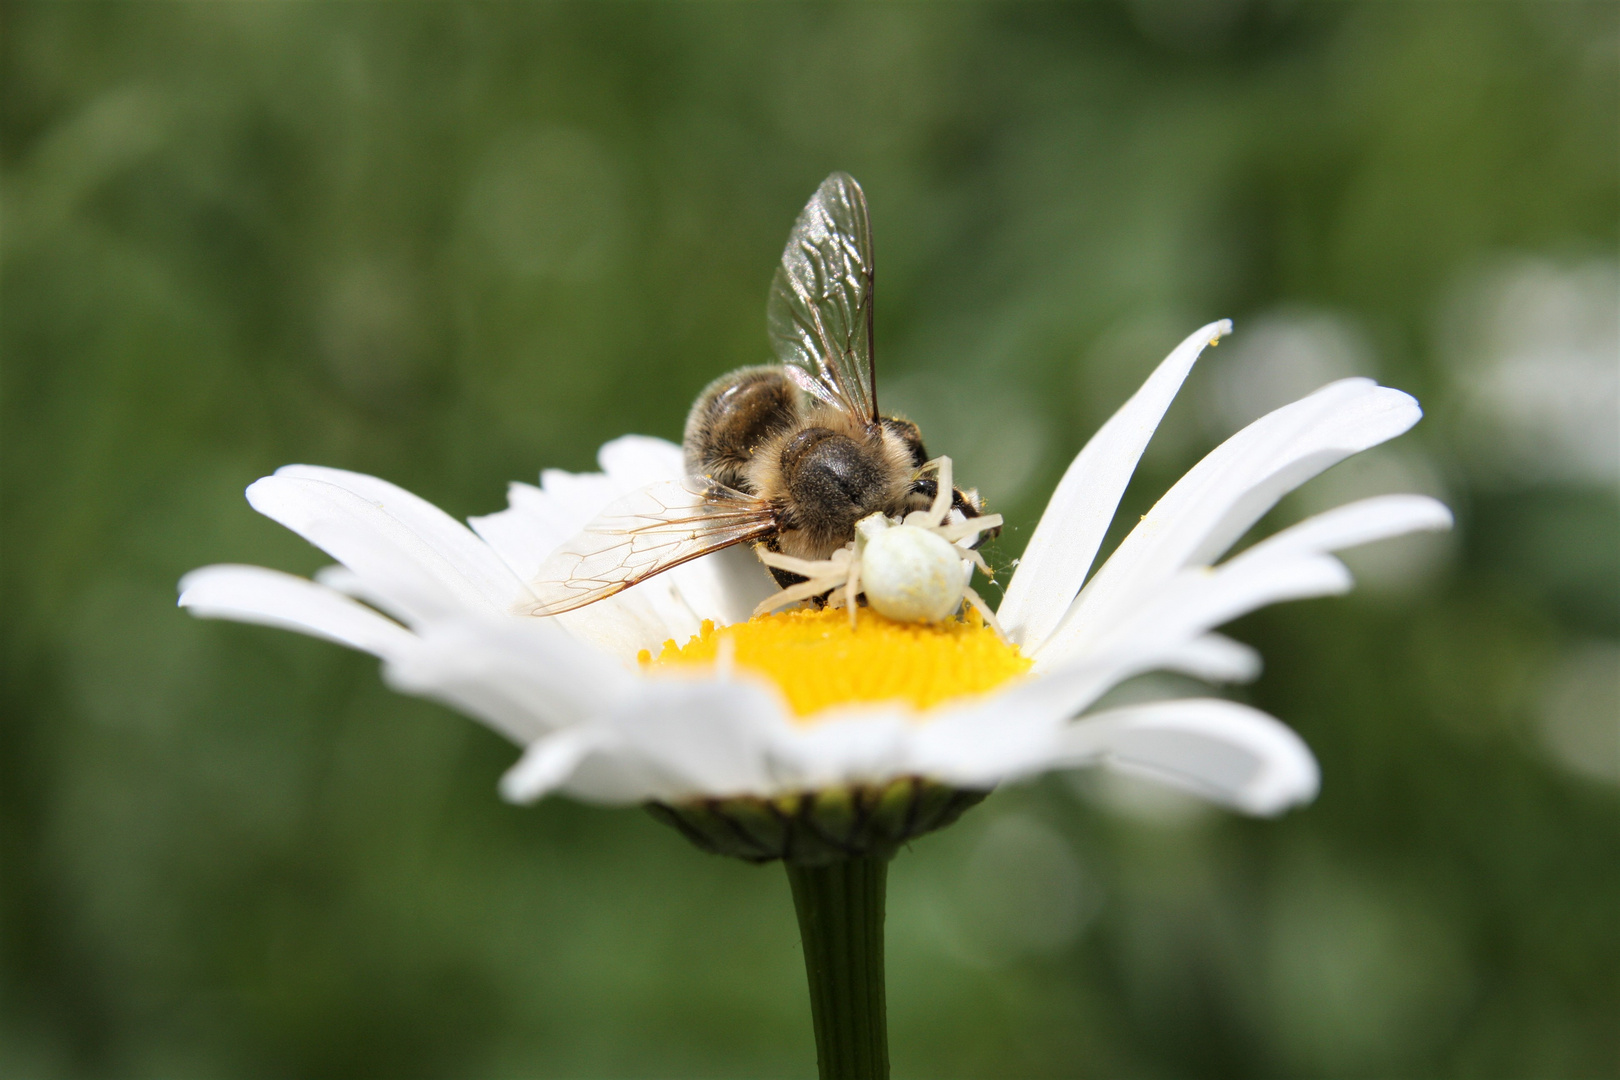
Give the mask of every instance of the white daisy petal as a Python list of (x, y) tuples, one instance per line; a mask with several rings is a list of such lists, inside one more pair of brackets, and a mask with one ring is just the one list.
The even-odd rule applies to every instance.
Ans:
[(516, 745), (525, 746), (536, 739), (545, 737), (566, 726), (555, 723), (553, 710), (539, 709), (512, 693), (513, 681), (498, 679), (479, 679), (477, 670), (451, 673), (435, 670), (402, 666), (384, 669), (384, 682), (398, 692), (438, 702), (476, 720)]
[[(671, 637), (682, 640), (696, 632), (703, 618), (735, 622), (720, 566), (709, 566), (676, 578), (666, 574), (605, 600), (550, 618), (578, 639), (630, 663), (641, 649), (657, 649)], [(615, 499), (635, 489), (622, 471), (618, 481), (600, 473), (576, 475), (548, 469), (543, 475), (544, 488), (515, 483), (509, 487), (509, 509), (494, 514), (468, 519), (471, 526), (524, 581), (533, 580), (547, 556)], [(687, 604), (676, 592), (693, 594), (698, 604)], [(752, 593), (737, 590), (743, 600)]]
[(469, 519), (469, 524), (524, 582), (532, 578), (546, 557), (560, 544), (576, 533), (610, 501), (657, 480), (679, 479), (684, 473), (682, 448), (664, 440), (640, 436), (625, 436), (604, 445), (597, 454), (603, 473), (573, 474), (560, 470), (547, 470), (542, 473), (542, 488), (516, 482), (508, 486), (508, 510)]
[(385, 612), (389, 612), (406, 621), (411, 621), (408, 604), (401, 604), (398, 591), (385, 585), (376, 577), (368, 578), (356, 573), (342, 564), (335, 564), (322, 568), (315, 573), (314, 580), (327, 587)]
[(342, 564), (331, 564), (316, 571), (312, 578), (318, 583), (348, 596), (363, 599), (365, 588), (363, 581), (360, 576)]
[(1050, 676), (1035, 683), (1027, 683), (994, 696), (993, 702), (940, 713), (914, 732), (909, 755), (917, 772), (965, 788), (987, 788), (1049, 769), (1060, 728), (1077, 710), (1069, 701), (1081, 698), (1085, 691), (1074, 686), (1082, 680), (1072, 675), (1062, 680)]
[(638, 589), (628, 591), (576, 610), (547, 617), (548, 621), (562, 628), (578, 641), (616, 658), (628, 669), (642, 650), (658, 652), (666, 640), (684, 641), (697, 631), (700, 622), (690, 614), (676, 620), (648, 594), (637, 596)]
[(793, 725), (773, 689), (762, 683), (673, 676), (659, 679), (616, 709), (612, 717), (590, 727), (606, 736), (569, 761), (571, 770), (546, 770), (546, 782), (588, 802), (617, 804), (801, 790), (866, 778), (887, 779), (896, 773), (897, 747), (909, 725), (902, 718), (863, 709), (858, 716), (830, 717), (810, 728)]
[(333, 485), (373, 503), (429, 546), (451, 567), (458, 578), (464, 580), (490, 604), (509, 606), (527, 595), (526, 586), (511, 571), (498, 554), (466, 527), (436, 506), (406, 490), (373, 476), (321, 466), (289, 465), (277, 470), (276, 476), (310, 480)]
[(674, 572), (666, 572), (606, 600), (554, 617), (571, 632), (585, 640), (607, 641), (609, 632), (619, 636), (618, 655), (628, 663), (643, 649), (657, 652), (667, 639), (683, 642), (699, 632), (702, 619), (686, 601)]
[(597, 728), (571, 728), (537, 739), (527, 747), (522, 757), (503, 775), (499, 787), (504, 798), (514, 803), (530, 803), (536, 801), (562, 786), (592, 752), (606, 748), (612, 741), (611, 733)]
[(215, 565), (192, 571), (181, 579), (179, 605), (200, 618), (222, 618), (283, 628), (319, 637), (386, 658), (408, 656), (417, 641), (408, 630), (386, 617), (325, 586), (300, 577), (260, 567), (237, 565)]
[(496, 552), (521, 581), (530, 581), (547, 555), (573, 533), (552, 509), (550, 497), (541, 489), (530, 484), (512, 483), (508, 487), (508, 509), (487, 515), (470, 517), (467, 522), (477, 535)]
[(1257, 678), (1262, 669), (1262, 660), (1259, 653), (1252, 647), (1212, 631), (1169, 651), (1161, 663), (1162, 669), (1178, 672), (1211, 682), (1247, 682)]
[(412, 621), (457, 610), (505, 611), (527, 590), (485, 544), (442, 512), (436, 516), (420, 512), (420, 500), (389, 495), (400, 489), (352, 482), (342, 487), (312, 473), (350, 477), (355, 475), (295, 465), (258, 481), (247, 489), (248, 500), (254, 508), (303, 536), (354, 571), (391, 612)]
[[(916, 728), (916, 767), (928, 774), (969, 787), (984, 787), (1047, 770), (1061, 750), (1059, 739), (1074, 717), (1122, 682), (1154, 670), (1175, 670), (1215, 681), (1243, 681), (1258, 675), (1260, 659), (1253, 649), (1220, 635), (1193, 631), (1169, 642), (1137, 639), (1121, 643), (1116, 649), (1056, 668), (1037, 667), (1034, 676), (985, 698), (937, 711), (926, 725)], [(1277, 588), (1306, 589), (1323, 585), (1316, 567), (1311, 580), (1300, 574), (1291, 582), (1279, 578)]]
[(832, 710), (818, 716), (812, 725), (792, 727), (775, 742), (773, 770), (782, 789), (809, 789), (853, 782), (881, 782), (917, 771), (916, 736), (921, 730), (906, 711), (889, 705)]
[[(1347, 592), (1354, 582), (1344, 565), (1327, 554), (1271, 559), (1235, 560), (1218, 568), (1190, 567), (1137, 599), (1131, 611), (1113, 623), (1092, 622), (1063, 627), (1036, 656), (1038, 670), (1104, 657), (1136, 668), (1132, 674), (1161, 665), (1188, 642), (1237, 617), (1269, 604)], [(1134, 667), (1137, 659), (1151, 667)]]
[(709, 619), (720, 625), (746, 621), (758, 604), (777, 590), (777, 585), (750, 545), (741, 544), (684, 564), (671, 572), (682, 599), (699, 621)]
[(627, 668), (633, 666), (641, 651), (659, 652), (666, 641), (684, 642), (699, 631), (701, 622), (696, 615), (677, 603), (665, 590), (643, 590), (638, 587), (579, 609), (547, 617), (578, 640), (616, 658)]
[(625, 806), (643, 803), (666, 786), (666, 779), (640, 757), (633, 747), (626, 747), (610, 739), (587, 751), (574, 765), (566, 779), (556, 788), (557, 792), (584, 802), (612, 806)]
[(1056, 626), (1080, 588), (1145, 447), (1193, 365), (1204, 349), (1232, 330), (1229, 319), (1205, 326), (1186, 339), (1164, 360), (1144, 384), (1093, 436), (1067, 469), (1029, 541), (997, 615), (1010, 638), (1030, 651), (1041, 645)]
[(1454, 521), (1449, 509), (1433, 498), (1419, 495), (1387, 495), (1360, 500), (1311, 517), (1260, 542), (1229, 561), (1228, 566), (1242, 560), (1277, 559), (1317, 553), (1338, 551), (1413, 532), (1450, 529)]
[(565, 726), (599, 717), (630, 692), (635, 679), (612, 660), (576, 641), (548, 619), (465, 618), (437, 621), (422, 630), (418, 647), (401, 661), (389, 664), (384, 672), (390, 684), (403, 691), (444, 701), (481, 719), (520, 745)]
[(628, 491), (659, 481), (680, 479), (686, 475), (683, 447), (662, 439), (636, 435), (627, 435), (603, 444), (598, 453), (598, 462), (604, 473)]
[(676, 799), (701, 795), (720, 796), (769, 792), (778, 784), (770, 769), (771, 743), (787, 731), (789, 724), (780, 698), (773, 688), (756, 680), (666, 677), (646, 681), (638, 695), (622, 704), (607, 722), (626, 746), (632, 746), (647, 770), (662, 778), (657, 788), (645, 794), (657, 798)]
[(1084, 588), (1047, 644), (1079, 627), (1111, 622), (1123, 609), (1134, 606), (1142, 593), (1188, 565), (1207, 563), (1222, 552), (1290, 490), (1344, 458), (1406, 431), (1422, 416), (1412, 397), (1361, 378), (1340, 381), (1258, 420), (1216, 448), (1165, 494)]
[[(608, 599), (554, 617), (574, 635), (629, 660), (641, 649), (657, 650), (668, 639), (682, 641), (696, 633), (705, 618), (725, 624), (745, 618), (755, 602), (769, 593), (769, 578), (747, 550), (740, 550), (689, 562)], [(508, 561), (521, 566), (526, 580), (532, 579), (555, 548), (578, 532), (610, 502), (654, 482), (678, 479), (684, 475), (684, 450), (671, 442), (642, 436), (625, 436), (603, 445), (597, 457), (604, 473), (576, 475), (548, 469), (543, 475), (544, 490), (514, 488), (509, 512), (471, 520), (474, 527), (505, 551), (544, 532), (547, 542), (537, 557), (526, 552), (508, 555)], [(501, 520), (507, 515), (524, 517), (523, 523)]]
[(1244, 705), (1216, 699), (1181, 699), (1126, 707), (1099, 713), (1075, 724), (1061, 735), (1061, 752), (1054, 766), (1100, 763), (1165, 782), (1255, 815), (1273, 815), (1313, 798), (1319, 789), (1319, 769), (1308, 748), (1296, 734), (1271, 716)]
[[(1348, 379), (1329, 385), (1295, 404), (1300, 406), (1297, 417), (1279, 417), (1274, 431), (1262, 427), (1252, 446), (1235, 450), (1229, 459), (1217, 463), (1202, 481), (1230, 487), (1226, 495), (1215, 495), (1211, 502), (1229, 501), (1224, 513), (1211, 525), (1201, 544), (1188, 554), (1186, 563), (1208, 563), (1218, 558), (1285, 495), (1338, 462), (1405, 433), (1423, 417), (1417, 401), (1405, 392), (1378, 385), (1369, 379)], [(1273, 459), (1266, 447), (1268, 437), (1296, 425), (1305, 429), (1294, 431)], [(1166, 519), (1166, 524), (1178, 528), (1186, 522)], [(1287, 406), (1272, 415), (1284, 414), (1295, 406)], [(1251, 427), (1267, 424), (1264, 416)], [(1232, 498), (1245, 483), (1248, 488)]]
[(986, 787), (1046, 770), (1058, 748), (1056, 740), (1072, 718), (1124, 679), (1164, 666), (1162, 653), (1091, 659), (1054, 670), (1041, 671), (992, 694), (935, 710), (925, 725), (915, 726), (911, 753), (916, 770), (965, 787)]
[[(1111, 625), (1100, 616), (1065, 627), (1040, 654), (1039, 663), (1049, 666), (1070, 662), (1083, 654), (1118, 649), (1125, 640), (1162, 641), (1182, 639), (1271, 603), (1347, 591), (1353, 582), (1340, 562), (1321, 558), (1326, 553), (1414, 531), (1448, 528), (1452, 522), (1450, 511), (1426, 496), (1398, 495), (1371, 498), (1318, 515), (1259, 543), (1214, 570), (1192, 568), (1139, 599), (1122, 620)], [(1164, 667), (1201, 674), (1179, 663), (1165, 662)]]
[(1216, 568), (1191, 568), (1175, 576), (1134, 616), (1122, 621), (1111, 638), (1120, 643), (1137, 638), (1145, 644), (1155, 639), (1160, 646), (1189, 640), (1251, 611), (1277, 603), (1345, 593), (1353, 587), (1353, 579), (1342, 563), (1329, 555), (1323, 554), (1278, 559), (1235, 561)]
[(603, 473), (574, 474), (555, 469), (542, 470), (540, 492), (542, 497), (527, 508), (529, 512), (541, 515), (549, 527), (556, 529), (563, 540), (576, 532), (606, 505), (635, 488), (614, 481)]

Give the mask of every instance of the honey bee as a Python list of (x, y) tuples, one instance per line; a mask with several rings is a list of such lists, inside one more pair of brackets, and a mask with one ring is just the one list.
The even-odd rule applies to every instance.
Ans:
[[(856, 522), (878, 511), (895, 519), (934, 504), (939, 482), (916, 423), (878, 412), (873, 345), (874, 266), (871, 230), (864, 192), (853, 178), (839, 171), (824, 180), (795, 222), (774, 277), (767, 309), (769, 333), (779, 365), (745, 367), (721, 377), (702, 390), (690, 412), (684, 434), (686, 478), (652, 484), (617, 500), (545, 560), (530, 587), (537, 599), (527, 613), (548, 616), (591, 604), (692, 559), (738, 543), (753, 542), (797, 559), (824, 560), (854, 539)], [(976, 491), (951, 488), (952, 515), (964, 519), (982, 515)], [(770, 571), (784, 588), (804, 578), (773, 567)], [(981, 540), (1000, 531), (984, 529)]]

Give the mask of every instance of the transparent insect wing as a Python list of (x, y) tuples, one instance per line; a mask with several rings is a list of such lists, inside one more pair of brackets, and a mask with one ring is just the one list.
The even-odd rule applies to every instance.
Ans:
[(874, 272), (872, 240), (866, 201), (858, 183), (846, 173), (837, 172), (825, 180), (802, 211), (793, 228), (774, 279), (768, 306), (768, 328), (777, 356), (801, 388), (825, 402), (873, 423), (877, 418), (872, 331)]
[(583, 529), (546, 558), (530, 587), (537, 600), (525, 613), (538, 616), (559, 614), (604, 599), (663, 571), (722, 548), (768, 535), (775, 529), (773, 516), (766, 502), (703, 478), (656, 482), (614, 501)]

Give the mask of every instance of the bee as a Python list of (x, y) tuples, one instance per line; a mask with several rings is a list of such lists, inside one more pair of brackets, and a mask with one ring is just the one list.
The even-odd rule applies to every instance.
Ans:
[[(801, 560), (824, 560), (854, 539), (856, 523), (874, 512), (897, 518), (933, 505), (940, 484), (916, 423), (878, 412), (873, 351), (874, 262), (870, 221), (863, 191), (853, 178), (839, 171), (825, 179), (796, 220), (774, 277), (767, 309), (769, 333), (779, 364), (743, 368), (718, 378), (700, 393), (689, 414), (684, 433), (685, 479), (654, 483), (616, 501), (545, 560), (530, 587), (537, 599), (527, 613), (550, 616), (587, 605), (702, 555), (748, 541)], [(952, 516), (964, 519), (982, 515), (977, 491), (951, 488)], [(783, 588), (805, 579), (774, 567), (770, 570)], [(999, 527), (982, 531), (981, 540), (999, 533)]]

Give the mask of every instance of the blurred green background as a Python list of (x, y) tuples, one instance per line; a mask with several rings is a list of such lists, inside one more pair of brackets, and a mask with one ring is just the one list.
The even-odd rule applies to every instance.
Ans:
[(691, 396), (720, 371), (769, 358), (762, 312), (772, 269), (795, 213), (827, 172), (846, 168), (867, 186), (881, 267), (878, 331), (884, 405), (909, 412), (1011, 523), (994, 557), (1014, 558), (1068, 458), (1175, 342), (1204, 321), (1231, 315), (1238, 332), (1200, 364), (1125, 501), (1129, 521), (1219, 437), (1339, 374), (1366, 373), (1420, 396), (1429, 416), (1409, 437), (1330, 472), (1284, 504), (1273, 524), (1360, 494), (1428, 490), (1457, 509), (1458, 531), (1355, 553), (1356, 595), (1271, 609), (1232, 628), (1264, 651), (1269, 670), (1241, 694), (1302, 731), (1324, 768), (1320, 801), (1275, 822), (1251, 822), (1107, 776), (1057, 777), (996, 795), (955, 828), (902, 855), (891, 874), (890, 1002), (898, 1077), (1609, 1077), (1620, 1075), (1620, 449), (1617, 445), (1617, 7), (1611, 3), (1322, 4), (1259, 0), (1028, 5), (6, 4), (3, 11), (3, 658), (0, 1074), (9, 1077), (810, 1077), (814, 1058), (798, 945), (783, 873), (702, 856), (637, 810), (503, 805), (494, 784), (515, 751), (467, 719), (382, 689), (372, 660), (281, 632), (190, 620), (173, 607), (180, 574), (217, 560), (313, 571), (324, 558), (245, 506), (243, 486), (287, 461), (319, 462), (383, 475), (464, 516), (503, 506), (505, 484), (549, 466), (590, 469), (597, 444), (629, 430), (675, 438)]

